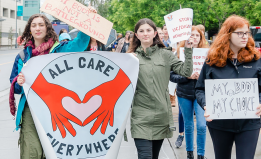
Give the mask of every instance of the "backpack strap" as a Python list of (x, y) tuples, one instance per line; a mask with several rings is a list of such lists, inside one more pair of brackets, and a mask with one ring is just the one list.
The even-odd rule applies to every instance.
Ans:
[(21, 51), (18, 53), (20, 57), (22, 60), (23, 62), (25, 58), (25, 54), (23, 49), (22, 51)]

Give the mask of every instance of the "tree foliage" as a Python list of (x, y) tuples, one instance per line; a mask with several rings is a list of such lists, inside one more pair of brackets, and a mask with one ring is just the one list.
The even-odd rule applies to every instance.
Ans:
[(114, 23), (114, 28), (119, 32), (124, 32), (128, 30), (134, 30), (134, 27), (138, 20), (144, 18), (148, 18), (154, 21), (158, 27), (162, 27), (165, 22), (163, 17), (168, 14), (176, 10), (180, 9), (180, 4), (184, 8), (192, 8), (194, 14), (193, 21), (193, 25), (202, 24), (206, 27), (206, 30), (214, 29), (218, 30), (227, 17), (234, 14), (242, 16), (246, 18), (250, 21), (251, 25), (255, 25), (257, 26), (261, 25), (261, 0), (191, 0), (128, 0), (111, 0), (107, 13), (109, 20)]

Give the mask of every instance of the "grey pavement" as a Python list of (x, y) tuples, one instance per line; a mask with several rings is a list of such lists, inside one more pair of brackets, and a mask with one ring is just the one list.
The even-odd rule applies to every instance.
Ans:
[[(3, 92), (0, 92), (0, 159), (17, 159), (21, 158), (19, 156), (20, 152), (18, 146), (19, 131), (14, 131), (15, 125), (15, 120), (13, 120), (13, 116), (10, 113), (9, 105), (8, 103), (9, 95), (8, 97), (9, 91), (10, 90), (7, 90)], [(19, 96), (16, 96), (16, 102), (18, 102)]]
[(2, 91), (8, 89), (10, 87), (10, 83), (9, 79), (11, 72), (14, 61), (16, 56), (21, 49), (16, 49), (12, 50), (6, 50), (4, 51), (0, 50), (0, 91)]

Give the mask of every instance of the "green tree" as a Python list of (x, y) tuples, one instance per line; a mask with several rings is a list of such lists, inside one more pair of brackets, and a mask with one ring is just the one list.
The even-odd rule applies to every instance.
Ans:
[(176, 10), (180, 9), (180, 4), (184, 8), (192, 8), (194, 13), (193, 18), (193, 25), (202, 24), (206, 27), (206, 30), (210, 30), (212, 29), (216, 30), (220, 29), (223, 23), (229, 16), (234, 14), (242, 16), (250, 20), (251, 25), (261, 26), (261, 0), (197, 0), (163, 0), (165, 1), (159, 0), (111, 0), (108, 10), (109, 12), (108, 20), (114, 23), (114, 28), (119, 32), (124, 32), (127, 30), (134, 30), (134, 27), (138, 20), (144, 18), (149, 18), (155, 22), (157, 26), (161, 26), (165, 23), (164, 20), (164, 16)]
[(8, 35), (8, 39), (10, 40), (11, 45), (11, 49), (12, 49), (13, 39), (14, 41), (13, 37), (14, 39), (14, 34), (12, 33), (13, 31), (12, 27), (10, 27)]
[(165, 1), (157, 0), (152, 1), (150, 0), (112, 0), (111, 5), (109, 9), (109, 15), (108, 19), (114, 23), (114, 28), (119, 32), (124, 32), (127, 30), (134, 30), (134, 27), (138, 20), (144, 18), (148, 18), (152, 20), (156, 23), (156, 25), (160, 27), (165, 23), (162, 17), (173, 11), (179, 9), (179, 3), (175, 0), (163, 0)]

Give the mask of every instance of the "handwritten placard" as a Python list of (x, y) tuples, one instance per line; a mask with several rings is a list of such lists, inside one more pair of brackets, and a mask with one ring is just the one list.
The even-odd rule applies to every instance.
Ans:
[(256, 109), (259, 104), (259, 98), (258, 83), (257, 78), (247, 78), (245, 79), (227, 79), (209, 80), (205, 80), (205, 84), (206, 110), (209, 115), (210, 115), (209, 119), (241, 119), (260, 118), (256, 114)]
[(173, 12), (165, 16), (164, 17), (164, 18), (166, 25), (168, 31), (169, 37), (172, 43), (174, 43), (189, 39), (189, 38), (191, 34), (192, 25), (193, 17), (193, 10), (190, 8), (184, 8), (186, 9), (181, 9)]
[(170, 81), (169, 82), (168, 86), (169, 90), (169, 94), (173, 96), (175, 95), (175, 92), (177, 85), (178, 84)]
[(107, 42), (113, 23), (112, 23), (99, 15), (100, 14), (93, 13), (85, 6), (75, 0), (45, 0), (45, 1), (40, 10), (51, 15), (52, 15), (62, 21), (80, 30), (86, 34), (105, 44)]
[[(209, 48), (193, 48), (193, 57), (192, 55), (193, 63), (193, 73), (197, 72), (200, 73), (206, 58), (207, 54), (209, 50)], [(185, 61), (184, 48), (180, 48), (180, 59), (183, 61)]]

